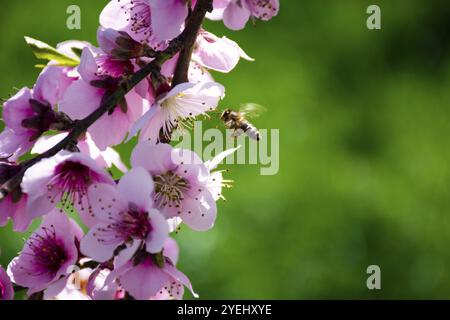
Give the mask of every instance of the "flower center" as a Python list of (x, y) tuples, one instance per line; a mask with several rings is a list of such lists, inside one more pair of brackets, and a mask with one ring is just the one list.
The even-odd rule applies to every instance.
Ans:
[(145, 240), (153, 229), (147, 212), (141, 210), (133, 204), (130, 204), (128, 211), (123, 211), (115, 218), (111, 217), (112, 222), (107, 227), (98, 229), (99, 233), (95, 235), (99, 241), (106, 244), (116, 242), (118, 238), (126, 242), (134, 239), (141, 240)]
[(60, 241), (57, 238), (53, 224), (50, 228), (44, 227), (41, 229), (44, 231), (45, 235), (34, 234), (28, 241), (28, 245), (32, 252), (28, 254), (33, 257), (33, 271), (30, 275), (37, 276), (48, 274), (54, 276), (66, 261), (68, 257), (64, 248)]
[(55, 174), (47, 186), (49, 195), (48, 196), (49, 200), (54, 203), (56, 199), (60, 200), (64, 207), (76, 204), (82, 204), (82, 200), (87, 194), (87, 189), (93, 182), (101, 180), (98, 175), (88, 167), (78, 162), (71, 161), (67, 161), (58, 165), (55, 170)]
[(184, 195), (190, 188), (188, 181), (184, 178), (175, 174), (170, 171), (166, 173), (154, 177), (155, 189), (155, 202), (157, 206), (161, 208), (166, 206), (173, 207), (179, 207), (181, 203), (184, 199)]

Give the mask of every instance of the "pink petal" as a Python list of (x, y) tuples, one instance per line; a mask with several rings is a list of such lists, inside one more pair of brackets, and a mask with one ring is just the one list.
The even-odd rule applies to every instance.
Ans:
[[(12, 205), (11, 210), (11, 218), (13, 221), (14, 227), (14, 231), (19, 232), (24, 232), (28, 230), (32, 220), (27, 214), (26, 203), (27, 205), (27, 195), (22, 195), (22, 198), (20, 199), (18, 203), (14, 203), (10, 200)], [(7, 202), (8, 200), (6, 199), (2, 202)]]
[(194, 83), (203, 82), (214, 82), (214, 80), (211, 74), (203, 67), (197, 63), (193, 61), (191, 61), (188, 77), (189, 77), (189, 81)]
[(99, 107), (104, 93), (104, 90), (96, 88), (92, 86), (87, 82), (81, 79), (72, 83), (67, 90), (62, 100), (59, 105), (59, 109), (73, 119), (82, 119), (86, 117), (94, 111)]
[(146, 250), (150, 253), (156, 253), (161, 252), (165, 243), (169, 236), (169, 228), (168, 224), (166, 220), (158, 211), (154, 210), (150, 210), (149, 214), (152, 230), (148, 236), (146, 240)]
[(126, 249), (121, 250), (117, 256), (114, 261), (114, 265), (115, 269), (122, 267), (128, 263), (133, 257), (139, 248), (142, 244), (142, 240), (138, 240), (134, 239), (131, 245), (127, 245)]
[(227, 37), (220, 38), (208, 32), (204, 32), (199, 35), (197, 42), (198, 47), (196, 51), (194, 52), (193, 59), (201, 65), (207, 68), (226, 73), (234, 69), (238, 63), (241, 57), (241, 49), (236, 43), (226, 38)]
[[(106, 148), (120, 144), (124, 139), (130, 127), (132, 122), (129, 118), (129, 115), (123, 113), (121, 109), (117, 107), (111, 115), (107, 114), (104, 115), (91, 126), (88, 131), (96, 144), (100, 150), (105, 150)], [(112, 127), (115, 130), (111, 130)]]
[(103, 27), (107, 28), (111, 28), (117, 30), (122, 30), (126, 28), (129, 23), (128, 16), (122, 8), (122, 6), (130, 3), (130, 0), (118, 1), (114, 0), (109, 2), (103, 10), (100, 15), (100, 23)]
[(135, 204), (141, 209), (148, 211), (152, 206), (151, 196), (154, 190), (154, 185), (153, 180), (147, 170), (141, 167), (135, 167), (125, 174), (121, 179), (118, 185), (118, 189), (119, 193), (125, 197), (129, 203)]
[(117, 190), (115, 186), (107, 184), (98, 184), (91, 186), (88, 190), (88, 197), (92, 208), (92, 212), (97, 220), (101, 222), (108, 223), (110, 222), (110, 216), (115, 217), (121, 212), (128, 209), (128, 203), (124, 198)]
[(31, 153), (36, 154), (41, 154), (47, 151), (67, 137), (68, 133), (61, 133), (51, 136), (43, 136), (38, 139), (35, 144), (32, 150), (31, 149)]
[(148, 259), (148, 260), (131, 269), (120, 277), (120, 281), (123, 287), (130, 295), (139, 300), (147, 300), (158, 293), (170, 280), (171, 278), (168, 274), (158, 267), (156, 266)]
[[(159, 141), (161, 128), (165, 125), (166, 121), (162, 110), (159, 105), (154, 105), (150, 110), (150, 112), (153, 108), (155, 112), (150, 118), (149, 114), (149, 120), (146, 124), (144, 123), (139, 139), (139, 141), (149, 141), (153, 143), (157, 143)], [(143, 122), (146, 119), (142, 119)]]
[(96, 74), (98, 70), (98, 66), (95, 59), (93, 51), (88, 47), (87, 47), (83, 49), (80, 64), (77, 69), (77, 70), (81, 77), (84, 81), (89, 82), (96, 79)]
[(45, 215), (55, 208), (56, 204), (56, 202), (60, 200), (58, 199), (53, 202), (52, 203), (52, 199), (49, 199), (47, 194), (39, 196), (36, 197), (30, 196), (29, 197), (27, 204), (27, 214), (30, 219), (34, 219)]
[(172, 238), (168, 238), (165, 243), (164, 246), (164, 256), (170, 259), (173, 264), (175, 265), (178, 263), (179, 253), (179, 248), (177, 242)]
[[(134, 122), (140, 118), (146, 112), (150, 109), (150, 102), (142, 97), (136, 90), (132, 90), (126, 95), (126, 99), (128, 106), (127, 116), (128, 116), (130, 123)], [(147, 81), (143, 81), (140, 83), (144, 83)]]
[(185, 286), (189, 289), (194, 297), (197, 298), (199, 297), (194, 291), (190, 281), (185, 274), (178, 270), (172, 265), (168, 263), (167, 262), (164, 268), (164, 271), (171, 276), (171, 277)]
[(232, 1), (225, 10), (223, 15), (223, 19), (224, 23), (229, 29), (234, 30), (240, 30), (244, 28), (246, 24), (249, 19), (251, 14), (244, 4), (244, 1), (241, 1), (241, 5), (237, 4), (236, 2)]
[(20, 157), (26, 153), (32, 148), (33, 144), (30, 140), (32, 133), (28, 132), (24, 132), (17, 134), (12, 130), (10, 128), (6, 127), (2, 133), (0, 133), (0, 158), (7, 159), (11, 161), (16, 161)]
[[(219, 102), (225, 95), (225, 88), (220, 84), (213, 82), (205, 83), (201, 82), (194, 85), (190, 83), (181, 84), (175, 88), (160, 102), (163, 108), (172, 108), (175, 103), (178, 111), (178, 116), (181, 117), (186, 118), (203, 114), (214, 109), (218, 106)], [(171, 98), (176, 100), (167, 100)], [(182, 92), (182, 96), (178, 94)]]
[(209, 191), (204, 191), (198, 201), (194, 199), (186, 199), (183, 202), (183, 211), (181, 215), (180, 215), (184, 222), (192, 229), (196, 231), (206, 231), (210, 230), (214, 226), (217, 215), (217, 208), (216, 203), (214, 199)]
[(131, 163), (133, 167), (142, 167), (149, 171), (152, 174), (158, 174), (165, 173), (175, 167), (171, 160), (172, 148), (170, 145), (164, 144), (159, 144), (155, 145), (150, 142), (146, 141), (141, 141), (135, 148), (132, 153), (131, 159)]
[(47, 185), (49, 181), (53, 175), (55, 166), (57, 165), (57, 160), (54, 156), (53, 158), (44, 159), (39, 162), (33, 166), (25, 172), (24, 177), (22, 181), (22, 191), (31, 195), (39, 195), (47, 192)]
[(53, 106), (57, 105), (64, 95), (66, 90), (75, 79), (68, 77), (66, 68), (53, 66), (47, 66), (40, 75), (38, 79), (34, 88), (34, 96), (42, 102), (46, 102)]
[(102, 263), (108, 261), (113, 257), (115, 249), (124, 241), (120, 238), (116, 239), (112, 233), (108, 242), (102, 241), (103, 237), (98, 236), (103, 234), (101, 229), (106, 229), (108, 225), (106, 224), (99, 224), (89, 230), (88, 234), (81, 240), (80, 245), (80, 249), (83, 254), (93, 259), (98, 262)]
[(183, 29), (184, 22), (188, 14), (188, 9), (186, 3), (180, 0), (150, 0), (151, 11), (152, 25), (155, 37), (155, 41), (159, 42), (173, 39), (181, 33)]
[(68, 281), (68, 277), (62, 277), (62, 278), (53, 283), (47, 287), (47, 288), (44, 292), (44, 300), (48, 300), (53, 298), (55, 297), (63, 291), (66, 286)]
[[(153, 134), (154, 138), (153, 140), (156, 140), (158, 138), (160, 129), (163, 125), (163, 121), (161, 120), (159, 126), (158, 124), (154, 125), (151, 124), (152, 121), (156, 114), (161, 112), (161, 109), (159, 105), (153, 105), (147, 112), (134, 123), (132, 127), (128, 136), (127, 141), (128, 142), (139, 133), (139, 131), (143, 130), (145, 128), (150, 126), (155, 129), (155, 133)], [(142, 137), (144, 133), (142, 133), (141, 135), (141, 139)]]
[(7, 127), (13, 130), (16, 134), (20, 134), (25, 132), (29, 130), (22, 127), (22, 120), (30, 117), (34, 116), (34, 112), (31, 108), (29, 101), (32, 97), (32, 91), (28, 88), (25, 87), (20, 90), (12, 97), (5, 102), (3, 106), (3, 118), (5, 123)]
[(53, 277), (49, 275), (44, 275), (40, 277), (36, 277), (32, 275), (27, 272), (25, 272), (23, 268), (28, 268), (32, 269), (33, 265), (26, 260), (22, 255), (15, 258), (8, 264), (7, 273), (13, 283), (29, 288), (34, 288), (29, 290), (31, 294), (45, 289), (48, 284), (53, 280)]

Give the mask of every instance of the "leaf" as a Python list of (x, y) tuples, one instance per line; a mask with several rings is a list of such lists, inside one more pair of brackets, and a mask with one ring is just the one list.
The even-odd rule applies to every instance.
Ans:
[(35, 39), (29, 37), (25, 37), (25, 40), (32, 50), (35, 56), (39, 59), (54, 61), (60, 66), (67, 66), (74, 67), (79, 65), (79, 61), (63, 54), (57, 51), (57, 49), (45, 43)]

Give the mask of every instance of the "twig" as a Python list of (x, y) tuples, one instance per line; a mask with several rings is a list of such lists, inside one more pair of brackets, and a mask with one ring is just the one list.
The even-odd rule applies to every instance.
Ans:
[(188, 22), (188, 27), (193, 30), (187, 36), (184, 43), (185, 43), (184, 47), (181, 51), (179, 57), (172, 82), (172, 87), (185, 82), (188, 82), (188, 73), (193, 50), (198, 34), (201, 28), (202, 24), (207, 12), (211, 12), (213, 9), (213, 5), (212, 0), (200, 0), (196, 5), (195, 9), (190, 16)]
[(59, 152), (69, 146), (77, 143), (79, 138), (86, 132), (89, 127), (105, 114), (114, 108), (125, 96), (130, 91), (139, 83), (149, 75), (153, 73), (159, 73), (162, 64), (171, 58), (177, 53), (181, 51), (174, 78), (174, 84), (188, 82), (187, 76), (189, 67), (189, 63), (197, 36), (207, 12), (212, 10), (212, 0), (199, 0), (196, 5), (194, 10), (191, 15), (185, 29), (178, 37), (171, 41), (168, 48), (162, 52), (158, 52), (154, 60), (135, 73), (128, 80), (123, 82), (117, 90), (102, 103), (102, 105), (91, 114), (82, 120), (75, 121), (74, 126), (66, 138), (44, 153), (22, 163), (19, 173), (2, 185), (0, 189), (0, 201), (4, 199), (10, 192), (19, 187), (26, 171), (41, 160), (54, 156)]

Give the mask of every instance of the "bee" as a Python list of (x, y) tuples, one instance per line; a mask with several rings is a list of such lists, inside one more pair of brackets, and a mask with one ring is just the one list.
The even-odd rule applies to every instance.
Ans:
[(227, 109), (222, 113), (221, 118), (227, 128), (234, 130), (232, 137), (236, 138), (240, 136), (245, 133), (252, 139), (260, 142), (260, 133), (258, 129), (246, 119), (251, 118), (257, 117), (261, 115), (261, 113), (265, 112), (265, 108), (256, 104), (250, 103), (241, 105), (239, 113), (230, 109)]

